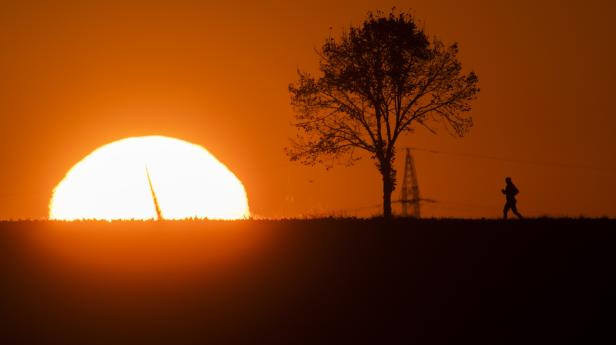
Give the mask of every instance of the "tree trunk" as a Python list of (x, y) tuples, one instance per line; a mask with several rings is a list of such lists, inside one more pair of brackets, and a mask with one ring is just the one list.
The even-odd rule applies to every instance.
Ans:
[(393, 172), (391, 168), (390, 164), (383, 164), (381, 169), (383, 185), (383, 215), (384, 219), (389, 220), (392, 218), (391, 197), (394, 187)]

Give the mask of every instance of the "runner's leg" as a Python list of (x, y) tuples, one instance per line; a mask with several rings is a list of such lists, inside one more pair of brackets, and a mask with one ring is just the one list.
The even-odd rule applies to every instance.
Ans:
[(511, 207), (511, 209), (516, 216), (521, 219), (524, 217), (518, 212), (516, 203), (512, 203), (514, 204)]
[(510, 208), (510, 204), (507, 202), (504, 207), (503, 212), (503, 219), (507, 220), (508, 212)]

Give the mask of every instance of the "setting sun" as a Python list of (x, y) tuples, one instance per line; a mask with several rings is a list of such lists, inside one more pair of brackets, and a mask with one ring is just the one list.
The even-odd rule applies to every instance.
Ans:
[(203, 147), (177, 139), (159, 136), (148, 136), (123, 139), (103, 146), (92, 152), (70, 169), (62, 181), (55, 187), (49, 206), (49, 218), (56, 220), (95, 219), (107, 220), (124, 219), (183, 219), (188, 218), (231, 219), (241, 219), (249, 216), (248, 202), (245, 190), (241, 182), (234, 174)]

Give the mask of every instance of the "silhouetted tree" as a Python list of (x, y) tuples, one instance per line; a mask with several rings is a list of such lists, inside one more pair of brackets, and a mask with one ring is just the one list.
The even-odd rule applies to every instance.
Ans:
[(465, 74), (457, 57), (458, 49), (457, 44), (446, 46), (436, 38), (431, 41), (408, 13), (395, 14), (393, 9), (389, 14), (369, 13), (365, 21), (358, 27), (352, 27), (345, 31), (338, 40), (329, 37), (317, 52), (320, 59), (320, 77), (314, 77), (306, 72), (298, 71), (299, 80), (289, 86), (298, 134), (286, 151), (291, 160), (310, 165), (326, 162), (334, 162), (344, 158), (349, 166), (358, 158), (353, 154), (357, 148), (369, 152), (382, 176), (383, 192), (383, 214), (386, 219), (391, 217), (391, 195), (395, 187), (396, 172), (393, 165), (395, 157), (395, 145), (401, 134), (411, 131), (415, 124), (420, 124), (434, 132), (429, 126), (429, 121), (442, 121), (453, 135), (462, 136), (472, 127), (472, 118), (466, 114), (472, 109), (470, 103), (479, 92), (477, 75), (472, 72)]

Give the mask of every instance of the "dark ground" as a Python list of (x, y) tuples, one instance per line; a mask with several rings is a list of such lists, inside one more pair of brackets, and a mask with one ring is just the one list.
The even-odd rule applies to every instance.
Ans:
[(435, 220), (398, 220), (388, 224), (378, 220), (338, 220), (207, 222), (136, 222), (102, 223), (0, 222), (0, 344), (81, 344), (284, 343), (458, 344), (462, 343), (485, 344), (616, 344), (616, 264), (616, 221), (604, 219), (544, 219), (503, 222), (499, 221)]

